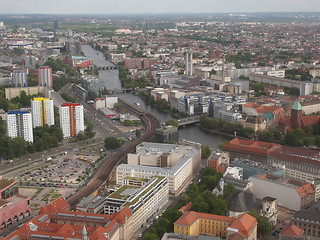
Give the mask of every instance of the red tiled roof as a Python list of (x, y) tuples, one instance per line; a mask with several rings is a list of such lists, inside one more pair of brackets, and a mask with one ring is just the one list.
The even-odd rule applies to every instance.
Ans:
[(320, 161), (313, 159), (314, 158), (318, 158), (320, 151), (318, 150), (314, 150), (310, 149), (300, 148), (285, 146), (280, 146), (270, 152), (270, 157), (273, 157), (283, 161), (292, 162), (300, 164), (304, 163), (320, 167)]
[(313, 115), (309, 116), (302, 116), (302, 124), (303, 128), (307, 128), (305, 127), (311, 126), (319, 122), (320, 116), (316, 115)]
[(127, 207), (125, 208), (121, 211), (116, 213), (115, 215), (115, 219), (121, 224), (124, 224), (126, 221), (127, 218), (128, 220), (131, 215), (132, 217), (132, 211)]
[(192, 211), (188, 211), (182, 215), (174, 224), (184, 225), (187, 226), (191, 226), (196, 220), (200, 218), (214, 220), (229, 222), (231, 222), (235, 221), (235, 218), (228, 217), (224, 216), (210, 214), (202, 213)]
[(298, 238), (302, 236), (304, 231), (295, 225), (289, 225), (285, 227), (280, 234), (281, 236), (296, 237)]
[(255, 103), (250, 103), (242, 105), (242, 107), (253, 108), (261, 107), (260, 106), (258, 103), (254, 102)]
[(184, 213), (190, 210), (192, 206), (192, 202), (191, 201), (186, 205), (184, 206), (179, 209), (182, 213)]
[(274, 149), (276, 146), (280, 146), (279, 144), (266, 142), (249, 140), (246, 140), (235, 138), (234, 139), (224, 145), (223, 150), (228, 151), (232, 151), (241, 152), (245, 153), (259, 155), (268, 157), (270, 150)]
[(247, 237), (250, 236), (253, 230), (257, 225), (257, 220), (253, 217), (250, 215), (246, 213), (239, 215), (235, 221), (230, 225), (230, 228), (233, 228), (238, 229), (238, 233), (239, 233), (243, 236)]
[(48, 214), (56, 212), (58, 210), (69, 210), (70, 208), (69, 204), (68, 204), (64, 198), (61, 197), (56, 200), (48, 205), (40, 209), (39, 213), (44, 213)]
[(311, 194), (315, 193), (315, 191), (311, 184), (309, 183), (307, 183), (302, 186), (298, 188), (296, 188), (297, 193), (298, 193), (301, 198), (307, 197), (310, 193)]

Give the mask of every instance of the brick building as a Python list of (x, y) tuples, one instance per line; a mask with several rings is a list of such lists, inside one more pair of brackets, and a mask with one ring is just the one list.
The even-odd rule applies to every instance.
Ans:
[(16, 225), (24, 219), (30, 216), (30, 199), (26, 197), (20, 195), (18, 190), (17, 181), (14, 180), (2, 179), (2, 176), (0, 176), (0, 223), (1, 228), (0, 232), (5, 229), (12, 225)]
[(88, 213), (75, 211), (71, 211), (69, 204), (62, 198), (60, 198), (45, 207), (41, 208), (37, 216), (22, 226), (17, 230), (4, 238), (5, 240), (18, 239), (32, 240), (43, 239), (52, 239), (61, 240), (66, 239), (99, 240), (103, 239), (108, 240), (124, 240), (131, 239), (132, 237), (131, 219), (132, 213), (129, 208), (125, 208), (120, 212), (111, 215)]
[(280, 146), (279, 144), (259, 141), (247, 140), (240, 139), (236, 138), (234, 138), (234, 139), (224, 145), (223, 148), (224, 151), (228, 151), (230, 154), (230, 159), (231, 161), (235, 159), (236, 158), (243, 159), (247, 159), (264, 163), (266, 164), (267, 163), (267, 159), (270, 153), (275, 147)]

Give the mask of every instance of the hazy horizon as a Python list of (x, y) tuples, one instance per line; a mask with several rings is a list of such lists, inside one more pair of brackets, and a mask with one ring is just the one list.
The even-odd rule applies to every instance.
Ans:
[(320, 5), (318, 0), (308, 0), (304, 1), (292, 0), (284, 0), (280, 1), (272, 0), (265, 2), (260, 2), (256, 0), (245, 0), (241, 1), (237, 0), (199, 0), (195, 1), (187, 0), (156, 0), (152, 1), (148, 0), (116, 0), (112, 1), (100, 0), (55, 0), (57, 1), (47, 0), (0, 0), (1, 7), (0, 14), (89, 14), (117, 14), (172, 14), (177, 13), (181, 14), (221, 13), (292, 13), (316, 13), (320, 12)]

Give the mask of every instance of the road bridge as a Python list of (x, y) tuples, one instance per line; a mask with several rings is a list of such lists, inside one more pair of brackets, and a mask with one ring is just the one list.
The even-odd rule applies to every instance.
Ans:
[(184, 127), (191, 124), (199, 123), (200, 121), (200, 116), (198, 116), (189, 118), (181, 119), (177, 120), (179, 121), (179, 127)]
[(98, 69), (101, 70), (114, 70), (119, 68), (116, 66), (99, 66)]

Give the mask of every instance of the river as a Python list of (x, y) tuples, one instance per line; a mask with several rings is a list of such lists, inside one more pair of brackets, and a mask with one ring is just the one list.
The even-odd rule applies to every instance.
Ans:
[[(192, 125), (179, 129), (179, 139), (182, 140), (183, 139), (201, 143), (202, 144), (207, 145), (213, 148), (217, 148), (220, 143), (228, 140), (227, 138), (218, 134), (212, 134), (202, 130), (199, 126), (195, 125)], [(157, 117), (161, 122), (165, 122), (173, 117), (169, 114), (160, 112), (158, 110), (146, 105), (140, 97), (135, 95), (130, 94), (117, 94), (118, 97), (123, 100), (130, 103), (140, 103), (139, 107), (145, 111), (150, 113)], [(120, 80), (118, 76), (118, 70), (99, 70), (100, 79), (104, 80), (104, 85), (106, 89), (111, 90), (117, 89), (121, 89), (121, 84)], [(113, 64), (105, 58), (101, 52), (94, 49), (88, 45), (83, 45), (82, 50), (87, 58), (93, 58), (95, 65), (100, 66), (112, 66)]]

